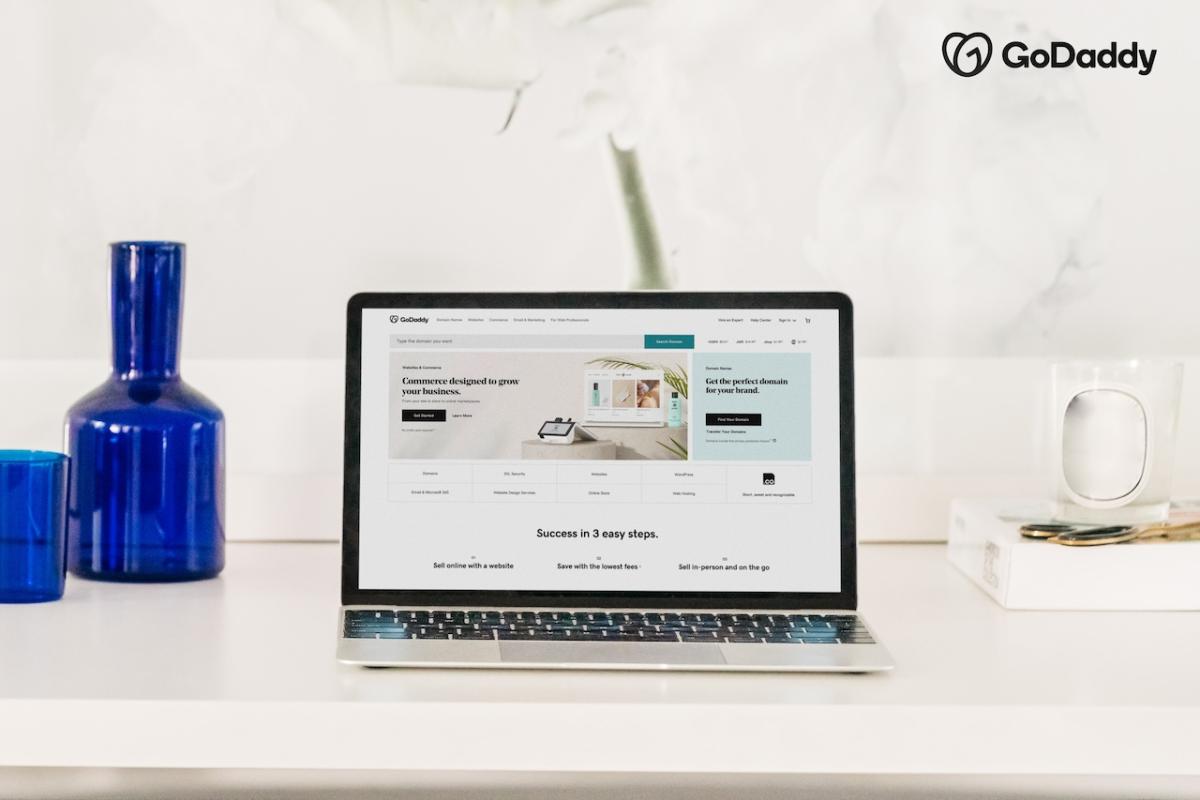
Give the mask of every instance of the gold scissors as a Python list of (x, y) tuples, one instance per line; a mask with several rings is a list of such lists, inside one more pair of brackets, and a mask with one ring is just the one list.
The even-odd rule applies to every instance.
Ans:
[(1021, 535), (1026, 538), (1041, 539), (1066, 546), (1092, 546), (1141, 541), (1184, 541), (1200, 539), (1200, 520), (1190, 520), (1186, 522), (1168, 523), (1156, 523), (1138, 526), (1125, 525), (1103, 526), (1088, 526), (1049, 522), (1039, 522), (1027, 523), (1020, 526)]

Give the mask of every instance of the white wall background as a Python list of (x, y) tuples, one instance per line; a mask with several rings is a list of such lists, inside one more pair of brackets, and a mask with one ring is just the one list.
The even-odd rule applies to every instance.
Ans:
[[(624, 288), (632, 261), (604, 136), (638, 147), (675, 286), (698, 289), (844, 289), (857, 301), (863, 536), (925, 538), (943, 534), (946, 497), (1035, 490), (1036, 393), (1047, 357), (1200, 354), (1195, 312), (1200, 113), (1194, 101), (1200, 5), (1188, 2), (909, 0), (445, 3), (212, 0), (207, 2), (0, 0), (0, 444), (57, 447), (62, 409), (103, 375), (106, 356), (105, 243), (121, 238), (179, 238), (190, 244), (184, 373), (230, 413), (231, 535), (272, 539), (337, 535), (340, 471), (340, 376), (344, 299), (357, 290)], [(992, 66), (976, 79), (954, 77), (941, 62), (940, 41), (951, 29), (1092, 46), (1134, 40), (1160, 51), (1151, 76), (1101, 71), (1020, 72)], [(1181, 492), (1200, 491), (1200, 393), (1187, 390), (1179, 467)], [(524, 87), (512, 123), (502, 130), (517, 87)]]

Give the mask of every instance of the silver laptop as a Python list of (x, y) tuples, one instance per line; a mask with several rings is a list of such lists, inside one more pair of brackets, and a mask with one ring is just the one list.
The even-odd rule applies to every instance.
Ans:
[(851, 303), (836, 293), (549, 293), (541, 294), (359, 294), (348, 305), (344, 518), (338, 659), (364, 666), (866, 672), (891, 668), (889, 655), (857, 612)]

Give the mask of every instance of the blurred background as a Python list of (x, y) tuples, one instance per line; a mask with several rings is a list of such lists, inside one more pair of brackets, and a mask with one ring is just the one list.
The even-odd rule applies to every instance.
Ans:
[[(1192, 41), (1200, 6), (1188, 2), (849, 0), (554, 0), (514, 2), (383, 0), (0, 0), (0, 387), (22, 387), (0, 418), (5, 444), (58, 448), (62, 410), (104, 375), (107, 356), (106, 243), (116, 239), (173, 238), (190, 246), (184, 345), (184, 374), (230, 415), (231, 535), (237, 538), (337, 537), (340, 476), (340, 405), (345, 301), (354, 291), (620, 289), (641, 286), (712, 290), (839, 289), (852, 295), (857, 311), (862, 532), (865, 538), (942, 538), (949, 496), (1037, 493), (1038, 389), (1055, 357), (1196, 356), (1200, 342), (1195, 312), (1200, 116), (1194, 97), (1200, 57)], [(941, 43), (948, 31), (974, 31), (1044, 43), (1058, 36), (1083, 47), (1135, 41), (1159, 50), (1153, 71), (1009, 70), (994, 64), (975, 79), (958, 78), (942, 62)], [(1183, 494), (1200, 492), (1200, 391), (1194, 368), (1186, 382), (1177, 486)]]

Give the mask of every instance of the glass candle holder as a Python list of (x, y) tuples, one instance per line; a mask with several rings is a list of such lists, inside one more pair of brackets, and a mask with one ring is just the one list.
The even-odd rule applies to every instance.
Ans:
[(1052, 365), (1050, 424), (1050, 476), (1058, 520), (1102, 524), (1137, 524), (1165, 520), (1168, 514), (1183, 366), (1177, 362), (1132, 360), (1117, 362), (1066, 362)]
[(69, 473), (67, 456), (59, 453), (22, 450), (0, 450), (0, 602), (11, 603), (52, 601), (62, 597), (65, 578), (65, 512)]

